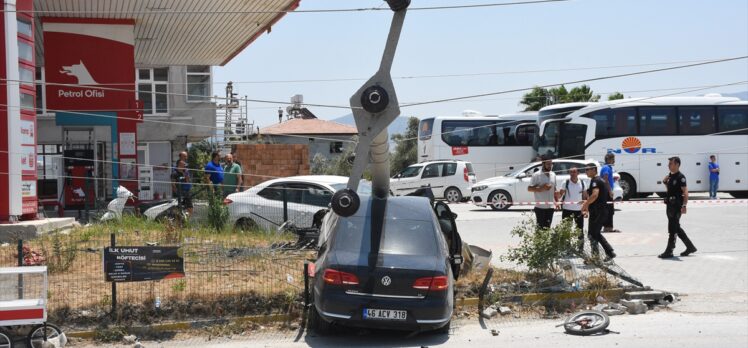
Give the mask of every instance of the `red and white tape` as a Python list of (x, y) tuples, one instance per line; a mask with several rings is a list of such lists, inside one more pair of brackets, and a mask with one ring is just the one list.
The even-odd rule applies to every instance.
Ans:
[[(715, 204), (719, 205), (736, 204), (744, 204), (748, 203), (748, 199), (725, 199), (723, 200), (689, 200), (687, 204)], [(585, 201), (576, 201), (554, 202), (536, 202), (531, 201), (527, 202), (511, 202), (510, 205), (534, 205), (543, 204), (547, 205), (560, 204), (581, 204)], [(608, 202), (608, 204), (665, 204), (664, 200), (648, 200), (644, 201), (622, 201)], [(467, 203), (473, 204), (472, 200), (465, 202), (459, 202), (463, 204)]]

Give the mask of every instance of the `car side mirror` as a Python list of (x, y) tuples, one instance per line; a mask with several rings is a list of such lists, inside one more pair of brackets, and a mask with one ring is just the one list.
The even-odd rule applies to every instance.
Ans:
[(517, 177), (518, 179), (522, 179), (527, 177), (527, 174), (523, 172), (523, 173), (518, 174)]
[(397, 179), (401, 177), (402, 175), (402, 173), (397, 173), (399, 174), (396, 174), (393, 178)]

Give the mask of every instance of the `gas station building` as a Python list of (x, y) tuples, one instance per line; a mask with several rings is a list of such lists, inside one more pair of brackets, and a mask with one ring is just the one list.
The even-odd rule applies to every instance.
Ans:
[(121, 183), (143, 200), (171, 195), (170, 174), (177, 153), (186, 149), (188, 143), (202, 140), (216, 133), (216, 105), (212, 97), (212, 67), (224, 65), (291, 11), (298, 7), (300, 0), (181, 0), (159, 1), (103, 0), (77, 1), (37, 0), (3, 0), (2, 33), (3, 60), (0, 69), (0, 133), (9, 135), (0, 141), (0, 222), (35, 218), (40, 202), (50, 202), (70, 208), (109, 198)]

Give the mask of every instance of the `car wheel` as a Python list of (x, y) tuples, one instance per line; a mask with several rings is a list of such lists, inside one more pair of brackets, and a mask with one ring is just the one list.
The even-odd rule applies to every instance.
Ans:
[(637, 196), (637, 189), (635, 180), (630, 175), (623, 173), (620, 177), (619, 183), (623, 191), (623, 200), (629, 200)]
[(463, 197), (459, 189), (458, 189), (454, 187), (450, 187), (445, 190), (444, 197), (449, 203), (458, 203), (462, 201)]
[(258, 227), (257, 223), (253, 220), (249, 218), (241, 218), (236, 222), (235, 227), (235, 229), (239, 231), (253, 231), (258, 229)]
[(310, 307), (309, 314), (308, 325), (309, 329), (313, 331), (319, 335), (325, 335), (330, 333), (331, 324), (322, 319), (313, 303)]
[(488, 204), (493, 210), (500, 211), (507, 210), (512, 204), (512, 198), (510, 194), (506, 191), (502, 190), (498, 190), (491, 193), (488, 197)]
[(440, 328), (436, 329), (436, 332), (440, 334), (447, 334), (447, 336), (450, 332), (451, 326), (451, 319), (450, 321)]

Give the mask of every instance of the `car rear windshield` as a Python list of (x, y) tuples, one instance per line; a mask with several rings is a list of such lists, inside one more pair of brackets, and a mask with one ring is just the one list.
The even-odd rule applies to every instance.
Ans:
[(470, 175), (474, 175), (475, 174), (473, 168), (472, 164), (470, 163), (466, 163), (466, 167), (468, 171), (469, 176)]
[[(386, 219), (384, 227), (384, 231), (380, 239), (380, 254), (410, 255), (436, 255), (438, 250), (437, 235), (434, 230), (433, 222), (426, 221), (399, 219)], [(371, 249), (371, 237), (370, 218), (357, 217), (341, 218), (335, 240), (335, 246), (336, 250), (360, 253), (369, 253)]]

